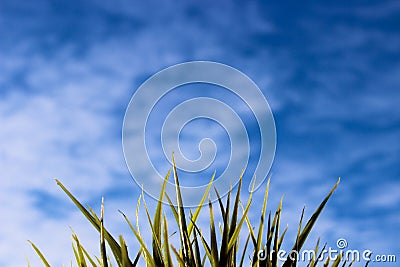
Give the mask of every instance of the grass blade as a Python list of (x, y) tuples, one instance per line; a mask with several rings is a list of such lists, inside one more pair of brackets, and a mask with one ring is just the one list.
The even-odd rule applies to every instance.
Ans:
[(182, 243), (183, 258), (185, 262), (189, 265), (193, 264), (193, 253), (191, 249), (188, 231), (188, 227), (187, 227), (184, 209), (179, 183), (178, 177), (175, 160), (173, 156), (173, 161), (174, 179), (176, 191), (177, 206), (179, 222), (178, 224), (180, 231), (181, 245)]
[[(99, 233), (101, 230), (101, 226), (100, 219), (96, 216), (92, 215), (78, 200), (72, 195), (60, 181), (56, 179), (56, 182), (59, 187), (63, 190), (83, 214), (95, 228)], [(107, 241), (115, 257), (118, 262), (121, 262), (121, 249), (118, 243), (106, 229), (104, 227), (104, 237)]]
[[(296, 244), (294, 246), (292, 250), (299, 252), (303, 245), (311, 230), (320, 214), (331, 196), (336, 189), (338, 185), (340, 182), (340, 177), (337, 182), (334, 186), (329, 193), (321, 203), (309, 220), (299, 236), (298, 240), (296, 240)], [(288, 257), (282, 267), (289, 267), (293, 266), (293, 260)]]
[(104, 232), (104, 198), (102, 198), (101, 208), (100, 225), (100, 247), (102, 262), (102, 266), (104, 267), (108, 267), (108, 263), (106, 249), (105, 245)]
[[(217, 267), (219, 264), (217, 243), (215, 225), (213, 212), (213, 208), (210, 200), (209, 199), (209, 203), (210, 221), (210, 227), (211, 245), (211, 250), (212, 262), (212, 266), (213, 266)], [(221, 264), (221, 266), (224, 266), (224, 264)]]
[(201, 210), (208, 195), (211, 187), (213, 183), (215, 176), (215, 171), (203, 195), (201, 200), (196, 209), (189, 224), (188, 229), (188, 234), (189, 238), (192, 232), (194, 227), (193, 224), (194, 223), (196, 222)]
[(31, 245), (42, 261), (43, 263), (46, 267), (50, 267), (50, 265), (42, 253), (36, 245), (32, 242), (28, 240), (28, 241)]

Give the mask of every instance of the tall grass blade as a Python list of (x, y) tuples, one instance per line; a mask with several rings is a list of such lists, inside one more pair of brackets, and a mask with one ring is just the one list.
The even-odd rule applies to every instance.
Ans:
[[(331, 196), (337, 187), (340, 182), (340, 177), (337, 182), (334, 186), (329, 193), (321, 203), (317, 209), (311, 217), (302, 231), (292, 250), (295, 251), (299, 252), (303, 245), (311, 230), (320, 214)], [(288, 257), (282, 267), (289, 267), (294, 266), (294, 261)]]
[[(250, 193), (249, 201), (248, 202), (245, 210), (243, 214), (243, 216), (237, 225), (237, 226), (234, 230), (230, 238), (228, 245), (228, 251), (230, 251), (236, 244), (240, 231), (248, 212), (250, 208), (251, 200), (251, 194), (253, 193)], [(233, 218), (232, 219), (233, 221)]]
[(188, 231), (185, 215), (184, 209), (180, 188), (178, 177), (175, 160), (173, 156), (173, 158), (174, 182), (175, 182), (176, 194), (179, 223), (178, 226), (179, 226), (181, 242), (182, 246), (183, 258), (185, 262), (187, 265), (191, 265), (193, 262), (193, 254), (191, 249)]

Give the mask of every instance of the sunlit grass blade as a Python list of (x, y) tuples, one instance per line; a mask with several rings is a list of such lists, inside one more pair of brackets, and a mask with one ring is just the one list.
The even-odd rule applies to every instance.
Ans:
[[(234, 230), (230, 238), (228, 245), (228, 251), (230, 251), (236, 243), (240, 232), (246, 216), (250, 208), (251, 200), (251, 193), (245, 210), (242, 216), (243, 216), (237, 225), (237, 226)], [(232, 219), (233, 221), (233, 218)]]
[[(218, 192), (216, 188), (214, 186), (214, 190), (216, 194), (220, 209), (222, 217), (224, 218), (225, 216), (225, 208), (223, 204), (222, 199)], [(230, 191), (231, 190), (229, 190), (228, 195)]]
[[(59, 187), (63, 190), (83, 214), (95, 228), (99, 233), (101, 230), (101, 225), (100, 220), (97, 216), (93, 216), (72, 194), (69, 191), (60, 181), (56, 179), (56, 182)], [(121, 262), (121, 249), (118, 243), (106, 229), (104, 229), (104, 237), (107, 241), (115, 257), (118, 262)]]
[(279, 250), (280, 249), (283, 242), (285, 236), (288, 230), (288, 224), (285, 228), (285, 229), (282, 234), (278, 242), (278, 252)]
[(87, 267), (87, 265), (85, 257), (81, 246), (80, 243), (77, 243), (76, 245), (79, 257), (80, 265), (80, 267)]
[(73, 243), (73, 248), (75, 256), (77, 263), (80, 267), (86, 267), (87, 265), (83, 248), (76, 234), (74, 233), (73, 232), (72, 237), (75, 243), (75, 247)]
[(50, 267), (50, 265), (42, 253), (36, 245), (32, 242), (28, 240), (28, 241), (31, 245), (37, 254), (40, 258), (43, 263), (46, 267)]
[(122, 252), (121, 255), (122, 260), (121, 267), (130, 267), (132, 266), (129, 259), (127, 247), (126, 243), (121, 234), (119, 237), (120, 241), (121, 251)]
[[(101, 211), (99, 216), (89, 207), (84, 207), (57, 179), (56, 182), (100, 234), (100, 257), (91, 257), (81, 244), (76, 234), (73, 232), (73, 252), (78, 267), (94, 266), (107, 267), (116, 262), (118, 267), (133, 267), (139, 265), (150, 267), (173, 267), (176, 262), (179, 267), (201, 267), (205, 266), (220, 267), (233, 267), (245, 265), (246, 252), (250, 242), (253, 246), (253, 254), (247, 255), (252, 267), (278, 267), (277, 252), (281, 249), (288, 227), (281, 233), (282, 198), (272, 218), (270, 211), (266, 219), (270, 181), (269, 177), (263, 197), (258, 223), (253, 228), (250, 213), (254, 189), (254, 182), (245, 206), (241, 200), (241, 194), (243, 175), (242, 171), (235, 192), (234, 201), (230, 201), (232, 190), (227, 191), (226, 204), (214, 187), (219, 207), (215, 209), (210, 197), (209, 192), (214, 180), (215, 172), (193, 214), (191, 210), (185, 211), (181, 193), (176, 164), (173, 156), (173, 172), (175, 185), (176, 203), (166, 193), (166, 187), (171, 171), (165, 176), (157, 202), (154, 214), (150, 212), (144, 197), (144, 189), (138, 200), (136, 208), (136, 227), (134, 227), (126, 215), (120, 211), (140, 246), (133, 263), (129, 257), (128, 246), (124, 238), (120, 235), (118, 243), (104, 226), (104, 198), (101, 202)], [(318, 217), (339, 183), (340, 179), (318, 207), (303, 228), (304, 207), (301, 214), (296, 237), (292, 250), (298, 255)], [(317, 267), (319, 261), (328, 267), (332, 263), (330, 267), (345, 267), (349, 264), (346, 260), (342, 263), (342, 254), (332, 262), (328, 259), (321, 260), (321, 251), (318, 257), (319, 245), (319, 239), (307, 267)], [(209, 236), (204, 237), (201, 227), (195, 225), (207, 197), (209, 198), (208, 204), (209, 214)], [(139, 226), (144, 222), (140, 219), (139, 208), (142, 202), (150, 228), (151, 242), (151, 247), (141, 234)], [(164, 212), (162, 205), (166, 197), (173, 217), (170, 228), (174, 234), (169, 235), (169, 228), (168, 213)], [(293, 267), (297, 266), (297, 260), (292, 259), (288, 256), (281, 267)], [(36, 246), (29, 241), (46, 267), (50, 265)], [(170, 237), (179, 231), (179, 244), (176, 248), (174, 241), (170, 241)], [(241, 242), (244, 229), (245, 222), (248, 230), (244, 245)], [(260, 250), (264, 253), (262, 258), (257, 256)], [(106, 250), (106, 240), (111, 251)], [(187, 222), (186, 215), (190, 218)]]
[(280, 225), (281, 211), (282, 213), (283, 196), (280, 201), (279, 205), (276, 211), (276, 223), (274, 235), (274, 245), (273, 249), (274, 253), (272, 255), (272, 264), (270, 264), (274, 267), (277, 267), (278, 265), (277, 252), (278, 254), (279, 248), (279, 235)]
[(164, 258), (165, 266), (168, 267), (173, 267), (172, 256), (171, 258), (170, 250), (170, 246), (168, 232), (168, 225), (166, 216), (164, 216), (163, 219), (163, 236), (164, 242), (163, 246), (164, 250)]
[(193, 221), (194, 223), (196, 222), (201, 210), (208, 195), (214, 180), (215, 176), (215, 171), (203, 195), (201, 200), (197, 206), (197, 207), (193, 215), (189, 224), (187, 232), (188, 232), (188, 236), (190, 237), (193, 231), (194, 226), (193, 225)]
[[(264, 228), (265, 217), (268, 199), (270, 184), (270, 177), (267, 182), (267, 185), (264, 194), (263, 204), (261, 214), (259, 227), (257, 235), (257, 238), (255, 246), (255, 251), (257, 252), (261, 249), (262, 241), (263, 234)], [(253, 258), (253, 266), (258, 261), (254, 256)]]
[[(302, 226), (304, 217), (305, 209), (305, 205), (302, 210), (302, 211), (299, 222), (296, 238), (295, 244), (299, 244), (300, 234), (301, 236)], [(299, 250), (301, 249), (299, 248), (298, 248)]]
[[(81, 263), (77, 249), (75, 245), (76, 244), (72, 244), (73, 253), (75, 258), (75, 260), (78, 266), (82, 265), (81, 264)], [(72, 266), (72, 261), (71, 264)]]
[(143, 203), (145, 211), (152, 234), (152, 241), (153, 255), (153, 259), (157, 266), (162, 266), (164, 265), (163, 261), (161, 245), (161, 231), (158, 235), (151, 219), (150, 214), (145, 200), (143, 197)]
[[(97, 267), (97, 265), (95, 261), (93, 259), (89, 254), (85, 248), (81, 245), (80, 246), (80, 247), (86, 258), (90, 263), (92, 267)], [(78, 240), (78, 237), (75, 233), (75, 238), (73, 235), (73, 238)], [(99, 264), (100, 266), (102, 265), (100, 264)]]
[(169, 204), (171, 210), (175, 219), (175, 220), (178, 225), (180, 220), (179, 217), (178, 212), (175, 206), (172, 201), (168, 195), (167, 193), (165, 196), (166, 197)]
[(122, 215), (129, 226), (131, 230), (134, 234), (136, 238), (139, 242), (141, 246), (141, 249), (144, 253), (145, 258), (147, 265), (153, 267), (157, 267), (152, 257), (152, 255), (148, 249), (146, 245), (139, 232), (135, 229), (130, 221), (126, 215), (121, 211), (119, 211)]
[(189, 265), (193, 263), (193, 253), (191, 249), (188, 231), (185, 215), (183, 203), (180, 188), (177, 170), (175, 160), (173, 156), (173, 165), (174, 179), (176, 191), (177, 206), (179, 222), (180, 235), (182, 247), (182, 252), (184, 261)]
[(230, 229), (229, 236), (231, 237), (236, 229), (237, 220), (239, 207), (240, 196), (242, 184), (243, 172), (243, 170), (241, 174), (239, 179), (238, 188), (236, 194), (234, 205), (232, 212), (231, 223), (229, 229)]
[(162, 247), (161, 243), (162, 237), (162, 231), (161, 227), (162, 221), (162, 205), (165, 193), (166, 186), (168, 179), (170, 175), (170, 169), (164, 179), (161, 189), (157, 205), (155, 214), (153, 220), (153, 226), (150, 219), (146, 203), (147, 202), (143, 201), (145, 205), (146, 212), (152, 229), (153, 235), (152, 241), (153, 249), (153, 253), (154, 261), (156, 262), (157, 266), (164, 266), (164, 260), (162, 254)]

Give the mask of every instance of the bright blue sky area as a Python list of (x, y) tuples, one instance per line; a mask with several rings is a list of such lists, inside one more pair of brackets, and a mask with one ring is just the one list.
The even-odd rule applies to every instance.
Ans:
[[(69, 234), (69, 224), (87, 241), (98, 237), (87, 230), (91, 227), (69, 203), (51, 179), (58, 177), (85, 202), (97, 207), (100, 198), (105, 194), (110, 217), (118, 217), (117, 208), (130, 212), (139, 192), (131, 179), (124, 162), (120, 140), (123, 116), (131, 96), (139, 85), (157, 71), (174, 64), (192, 60), (210, 60), (228, 64), (244, 72), (261, 88), (274, 113), (277, 129), (277, 150), (272, 172), (271, 210), (275, 207), (281, 195), (285, 193), (284, 220), (294, 232), (302, 205), (307, 204), (308, 216), (340, 175), (343, 181), (317, 224), (313, 237), (320, 236), (334, 248), (337, 238), (346, 238), (351, 249), (370, 249), (382, 254), (395, 254), (399, 252), (400, 159), (400, 4), (396, 1), (293, 1), (272, 3), (257, 1), (135, 1), (4, 1), (0, 2), (0, 171), (0, 199), (2, 219), (0, 230), (0, 266), (23, 266), (25, 253), (34, 264), (37, 260), (25, 239), (33, 239), (57, 266), (71, 258)], [(107, 224), (117, 231), (127, 231), (122, 220), (110, 218)]]

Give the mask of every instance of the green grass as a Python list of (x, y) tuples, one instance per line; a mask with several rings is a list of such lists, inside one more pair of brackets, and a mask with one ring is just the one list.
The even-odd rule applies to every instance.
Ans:
[[(89, 255), (80, 242), (77, 235), (73, 232), (73, 250), (75, 257), (76, 265), (81, 267), (92, 266), (106, 267), (115, 264), (120, 267), (146, 266), (153, 267), (170, 267), (175, 266), (184, 267), (188, 266), (198, 267), (202, 266), (223, 267), (249, 266), (256, 267), (294, 267), (299, 263), (289, 257), (283, 263), (278, 261), (277, 254), (270, 251), (279, 251), (283, 242), (287, 229), (281, 232), (280, 225), (282, 210), (282, 200), (272, 216), (271, 212), (267, 215), (267, 206), (270, 181), (269, 179), (264, 193), (264, 197), (257, 228), (253, 227), (248, 215), (250, 211), (253, 196), (251, 192), (246, 202), (242, 202), (241, 197), (242, 178), (240, 180), (234, 196), (230, 191), (224, 202), (215, 189), (218, 199), (216, 203), (206, 202), (212, 188), (213, 176), (197, 208), (193, 211), (184, 210), (176, 166), (172, 171), (176, 189), (176, 206), (165, 192), (166, 183), (170, 177), (170, 172), (166, 175), (154, 214), (151, 216), (143, 195), (139, 197), (136, 212), (136, 226), (124, 213), (120, 212), (140, 245), (139, 251), (128, 251), (126, 242), (122, 235), (116, 238), (104, 227), (104, 205), (103, 200), (100, 217), (90, 208), (85, 208), (68, 190), (60, 181), (56, 180), (57, 183), (87, 219), (99, 233), (100, 253), (99, 257)], [(303, 222), (304, 208), (302, 213), (292, 251), (300, 252), (311, 230), (329, 199), (339, 184), (340, 179), (334, 186), (304, 226)], [(139, 207), (143, 205), (152, 234), (151, 247), (147, 244), (140, 232), (139, 225)], [(335, 261), (330, 262), (329, 258), (320, 262), (317, 257), (313, 257), (306, 265), (310, 267), (321, 266), (351, 266), (353, 262), (345, 262), (340, 254)], [(196, 223), (202, 209), (208, 209), (209, 215), (209, 236), (205, 236), (202, 229)], [(171, 229), (179, 234), (179, 246), (175, 247), (169, 242)], [(50, 266), (45, 257), (36, 245), (30, 242), (45, 266)], [(239, 235), (246, 231), (247, 237), (241, 247)], [(217, 227), (215, 217), (217, 212), (221, 218), (222, 223)], [(168, 209), (173, 216), (172, 220), (168, 221), (167, 213), (164, 208)], [(262, 249), (266, 256), (260, 259), (257, 255)], [(316, 256), (319, 252), (319, 239), (315, 251)], [(166, 206), (162, 205), (165, 200), (170, 204)], [(109, 250), (105, 249), (108, 244)]]

